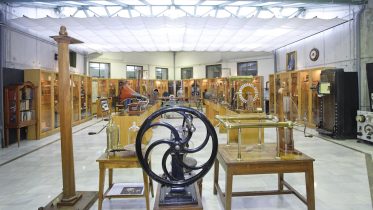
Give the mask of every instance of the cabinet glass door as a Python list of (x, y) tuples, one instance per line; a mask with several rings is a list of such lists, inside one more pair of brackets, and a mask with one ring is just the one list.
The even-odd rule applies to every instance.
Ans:
[(41, 78), (41, 85), (40, 89), (41, 93), (40, 104), (40, 130), (41, 132), (45, 132), (51, 130), (53, 125), (52, 122), (52, 105), (53, 101), (52, 92), (52, 74), (50, 73), (45, 72), (41, 72), (40, 76)]

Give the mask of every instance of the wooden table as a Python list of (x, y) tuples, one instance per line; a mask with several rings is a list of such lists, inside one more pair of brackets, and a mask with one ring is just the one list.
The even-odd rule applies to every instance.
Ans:
[[(136, 156), (133, 152), (122, 151), (124, 152), (116, 152), (115, 156), (110, 156), (108, 157), (106, 153), (102, 155), (96, 160), (99, 164), (99, 182), (98, 205), (98, 209), (101, 210), (104, 197), (105, 198), (126, 198), (141, 197), (145, 197), (146, 203), (146, 209), (149, 210), (150, 206), (149, 201), (149, 182), (151, 190), (153, 197), (153, 187), (152, 180), (149, 181), (149, 179), (145, 171), (143, 169), (144, 193), (141, 195), (107, 195), (107, 194), (113, 185), (113, 168), (141, 168), (141, 167)], [(104, 194), (104, 189), (105, 173), (107, 168), (109, 171), (109, 187)]]
[[(314, 180), (313, 167), (314, 159), (304, 154), (290, 154), (282, 155), (280, 159), (276, 159), (276, 144), (263, 144), (261, 150), (259, 147), (255, 147), (250, 151), (242, 152), (242, 161), (237, 161), (237, 145), (219, 145), (217, 157), (215, 161), (214, 172), (214, 194), (218, 194), (226, 210), (230, 210), (231, 208), (232, 196), (253, 196), (266, 195), (289, 194), (294, 194), (303, 202), (307, 205), (308, 210), (315, 210)], [(270, 191), (232, 192), (233, 175), (272, 174), (274, 173), (278, 174), (278, 189)], [(299, 173), (304, 171), (305, 175), (307, 196), (305, 197), (298, 192), (284, 180), (284, 173)], [(226, 172), (225, 193), (223, 193), (218, 183), (219, 175), (219, 165), (221, 165)], [(287, 189), (283, 189), (285, 185)]]

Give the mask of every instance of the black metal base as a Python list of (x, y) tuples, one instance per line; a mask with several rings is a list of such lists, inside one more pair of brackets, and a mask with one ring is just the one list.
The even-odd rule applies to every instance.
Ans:
[(195, 186), (194, 184), (188, 186), (180, 188), (171, 187), (163, 185), (161, 186), (159, 200), (159, 206), (181, 205), (191, 205), (198, 204), (198, 200), (196, 191)]
[(98, 192), (96, 191), (77, 191), (76, 194), (82, 196), (74, 205), (70, 206), (61, 206), (57, 204), (62, 200), (63, 195), (62, 193), (59, 195), (48, 204), (44, 207), (39, 207), (38, 210), (78, 210), (76, 209), (83, 210), (89, 210), (91, 206), (95, 203), (98, 197)]

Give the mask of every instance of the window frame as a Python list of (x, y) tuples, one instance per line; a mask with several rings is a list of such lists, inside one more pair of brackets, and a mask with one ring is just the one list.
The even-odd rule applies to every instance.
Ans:
[[(89, 64), (89, 75), (92, 77), (97, 78), (110, 78), (111, 74), (111, 67), (110, 63), (100, 62), (90, 61)], [(94, 75), (92, 75), (91, 70), (92, 72), (91, 68), (91, 64), (98, 64), (99, 66), (98, 73), (98, 77)], [(105, 77), (106, 75), (102, 76), (101, 75), (101, 71), (104, 71), (102, 70), (101, 69), (101, 65), (104, 64), (108, 66), (107, 72), (107, 76), (108, 77)]]
[[(238, 62), (237, 65), (237, 76), (257, 76), (258, 74), (258, 61), (247, 61), (245, 62)], [(247, 64), (254, 64), (255, 62), (255, 69), (249, 69), (249, 65)], [(246, 65), (244, 70), (240, 70), (240, 65)], [(244, 72), (246, 73), (243, 73)]]
[[(181, 79), (193, 79), (193, 67), (183, 67), (185, 68), (181, 68), (181, 76), (180, 74)], [(190, 72), (190, 77), (186, 78), (183, 77), (184, 73), (183, 75), (183, 71), (190, 71), (191, 73)], [(186, 74), (188, 74), (187, 72)]]
[[(143, 73), (144, 68), (143, 66), (137, 65), (126, 65), (126, 70), (125, 68), (126, 74), (126, 79), (142, 79), (142, 74), (141, 76), (140, 74), (141, 78), (137, 78), (139, 77), (139, 71), (142, 71)], [(128, 74), (128, 67), (133, 67), (134, 69), (134, 77), (129, 77)]]
[[(155, 70), (155, 78), (161, 80), (168, 80), (168, 68), (162, 67), (156, 67)], [(161, 72), (161, 76), (160, 77), (162, 78), (158, 78), (158, 74), (157, 76), (158, 70), (162, 70), (159, 72)], [(164, 74), (163, 70), (165, 70), (166, 74), (166, 76), (167, 77), (163, 78), (163, 72)]]
[[(205, 70), (206, 74), (204, 75), (206, 75), (206, 79), (215, 78), (221, 78), (222, 76), (222, 64), (216, 64), (212, 65), (207, 65), (205, 66)], [(207, 71), (211, 70), (209, 68), (212, 67), (217, 67), (221, 68), (219, 69), (220, 73), (219, 71), (219, 76), (217, 77), (209, 77), (209, 72)], [(213, 76), (215, 73), (214, 71)]]

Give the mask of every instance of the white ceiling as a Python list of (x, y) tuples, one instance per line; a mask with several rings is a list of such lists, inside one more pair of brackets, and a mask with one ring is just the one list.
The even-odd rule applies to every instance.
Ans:
[(327, 19), (314, 18), (310, 19), (292, 18), (266, 18), (252, 17), (248, 18), (234, 17), (221, 18), (188, 16), (173, 18), (165, 16), (155, 17), (136, 17), (128, 18), (115, 16), (113, 17), (91, 17), (79, 18), (75, 17), (59, 18), (54, 18), (48, 17), (36, 19), (32, 19), (27, 17), (22, 17), (9, 20), (11, 24), (38, 36), (52, 41), (49, 36), (57, 35), (61, 25), (66, 25), (69, 35), (84, 42), (85, 43), (76, 47), (89, 53), (96, 52), (128, 52), (159, 51), (264, 51), (269, 52), (286, 44), (296, 41), (347, 21), (339, 18)]

